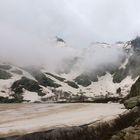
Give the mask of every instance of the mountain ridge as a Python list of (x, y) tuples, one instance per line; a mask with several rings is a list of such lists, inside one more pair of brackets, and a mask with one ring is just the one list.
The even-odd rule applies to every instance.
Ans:
[[(126, 96), (130, 93), (131, 87), (135, 82), (140, 75), (139, 70), (139, 49), (137, 49), (140, 40), (137, 38), (133, 40), (125, 43), (116, 43), (116, 45), (111, 45), (104, 43), (95, 43), (90, 47), (85, 50), (85, 48), (76, 56), (69, 59), (67, 58), (62, 62), (66, 64), (58, 70), (52, 72), (47, 70), (47, 67), (39, 67), (33, 66), (23, 67), (12, 65), (14, 64), (2, 63), (0, 65), (0, 98), (1, 98), (0, 102), (50, 102), (67, 101), (65, 102), (78, 101), (93, 101), (96, 99), (105, 98), (122, 98)], [(86, 65), (83, 66), (84, 61), (86, 61), (85, 58), (89, 60), (94, 55), (98, 57), (98, 53), (102, 53), (103, 51), (107, 58), (108, 59), (108, 55), (113, 56), (110, 52), (111, 48), (116, 49), (122, 49), (123, 55), (118, 53), (119, 59), (113, 60), (104, 60), (108, 63), (103, 63), (100, 56), (97, 64), (93, 64), (92, 68), (92, 60), (89, 69)], [(35, 84), (38, 90), (38, 91), (33, 90), (32, 86), (34, 87)]]

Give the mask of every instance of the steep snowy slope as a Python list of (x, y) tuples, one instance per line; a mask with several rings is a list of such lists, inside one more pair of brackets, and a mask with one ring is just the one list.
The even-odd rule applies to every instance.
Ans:
[[(137, 47), (137, 39), (133, 40), (133, 41), (125, 43), (117, 43), (112, 45), (104, 43), (93, 43), (89, 48), (76, 49), (67, 47), (67, 49), (74, 53), (71, 57), (63, 59), (60, 66), (56, 69), (52, 71), (46, 66), (39, 67), (35, 66), (30, 66), (26, 67), (16, 66), (10, 63), (0, 63), (0, 102), (48, 102), (65, 101), (69, 102), (74, 101), (91, 101), (102, 98), (104, 99), (113, 97), (117, 97), (121, 98), (126, 96), (130, 91), (132, 84), (136, 81), (139, 76), (140, 72), (139, 73), (140, 67), (139, 50)], [(66, 42), (57, 38), (58, 42), (64, 45)], [(61, 46), (60, 49), (63, 49)]]

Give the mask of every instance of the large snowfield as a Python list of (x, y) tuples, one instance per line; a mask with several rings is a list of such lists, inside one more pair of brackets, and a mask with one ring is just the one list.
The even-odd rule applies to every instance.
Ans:
[(123, 106), (123, 105), (115, 103), (107, 104), (98, 104), (80, 103), (77, 103), (73, 104), (1, 104), (0, 107), (0, 137), (4, 137), (16, 135), (21, 135), (29, 133), (42, 131), (46, 131), (60, 127), (76, 126), (80, 126), (85, 124), (94, 123), (95, 121), (102, 120), (107, 120), (115, 117), (119, 114), (123, 113), (125, 110)]

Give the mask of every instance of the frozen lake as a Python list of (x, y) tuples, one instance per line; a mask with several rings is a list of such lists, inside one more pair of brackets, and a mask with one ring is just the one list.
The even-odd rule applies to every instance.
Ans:
[(4, 137), (16, 135), (21, 135), (29, 133), (41, 131), (45, 131), (57, 128), (57, 127), (78, 126), (94, 122), (95, 121), (105, 119), (110, 119), (115, 116), (124, 112), (125, 110), (122, 104), (101, 104), (81, 103), (75, 103), (73, 104), (0, 104), (0, 137)]

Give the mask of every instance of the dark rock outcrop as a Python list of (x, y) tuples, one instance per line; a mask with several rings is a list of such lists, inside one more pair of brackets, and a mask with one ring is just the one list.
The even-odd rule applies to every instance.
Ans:
[(134, 122), (131, 127), (130, 125), (129, 127), (124, 129), (119, 132), (118, 131), (115, 135), (114, 134), (110, 140), (140, 140), (140, 117), (138, 117)]
[(46, 72), (48, 73), (44, 73), (48, 75), (49, 75), (58, 80), (62, 82), (65, 81), (65, 78), (60, 77), (53, 74)]
[(21, 93), (23, 93), (23, 88), (29, 91), (33, 92), (37, 92), (39, 96), (43, 96), (47, 94), (43, 93), (42, 94), (42, 89), (39, 85), (38, 82), (35, 81), (31, 79), (24, 77), (21, 78), (21, 79), (14, 82), (11, 87), (11, 90), (15, 92), (15, 94), (13, 96), (18, 99), (22, 97)]
[(140, 123), (134, 126), (131, 126), (125, 129), (120, 131), (120, 132), (113, 136), (112, 136), (111, 140), (140, 140)]
[(4, 65), (0, 65), (0, 69), (6, 70), (10, 70), (12, 67), (10, 65), (2, 64)]
[(124, 100), (124, 104), (127, 109), (131, 109), (135, 107), (136, 106), (140, 106), (140, 78), (138, 78), (136, 82), (132, 85), (130, 92), (126, 97)]
[[(90, 84), (91, 86), (91, 81), (88, 75), (81, 74), (81, 75), (75, 78), (75, 82), (78, 82), (76, 83), (85, 87), (89, 86)], [(98, 79), (97, 78), (97, 80), (98, 80)]]
[(138, 78), (136, 82), (132, 85), (130, 92), (130, 94), (128, 94), (127, 99), (132, 97), (139, 96), (140, 96), (140, 78)]
[(66, 81), (67, 84), (72, 87), (78, 89), (79, 87), (75, 82), (71, 81)]
[(10, 79), (12, 76), (10, 73), (4, 70), (0, 69), (0, 79), (7, 80), (5, 79)]
[(140, 37), (139, 36), (137, 37), (133, 40), (132, 39), (131, 44), (133, 47), (135, 52), (140, 52)]
[(22, 89), (23, 88), (29, 91), (33, 92), (37, 92), (41, 91), (41, 88), (37, 82), (33, 80), (26, 77), (22, 77), (21, 79), (13, 83), (13, 85), (11, 87), (12, 91), (14, 91), (16, 93), (21, 93)]
[(127, 77), (128, 73), (128, 70), (126, 69), (119, 69), (114, 73), (113, 78), (113, 82), (116, 83), (120, 83), (123, 79)]
[(33, 68), (26, 68), (27, 71), (38, 81), (39, 85), (41, 85), (47, 87), (48, 86), (56, 88), (60, 87), (62, 85), (60, 85), (56, 83), (51, 79), (49, 78), (43, 73), (39, 70), (35, 68), (31, 69)]
[(10, 98), (10, 99), (7, 97), (0, 97), (0, 103), (22, 103), (24, 101), (22, 96), (18, 95), (20, 96), (16, 95), (15, 96), (17, 97), (13, 98)]
[(65, 43), (65, 41), (61, 38), (57, 36), (56, 37), (56, 41), (59, 42)]

